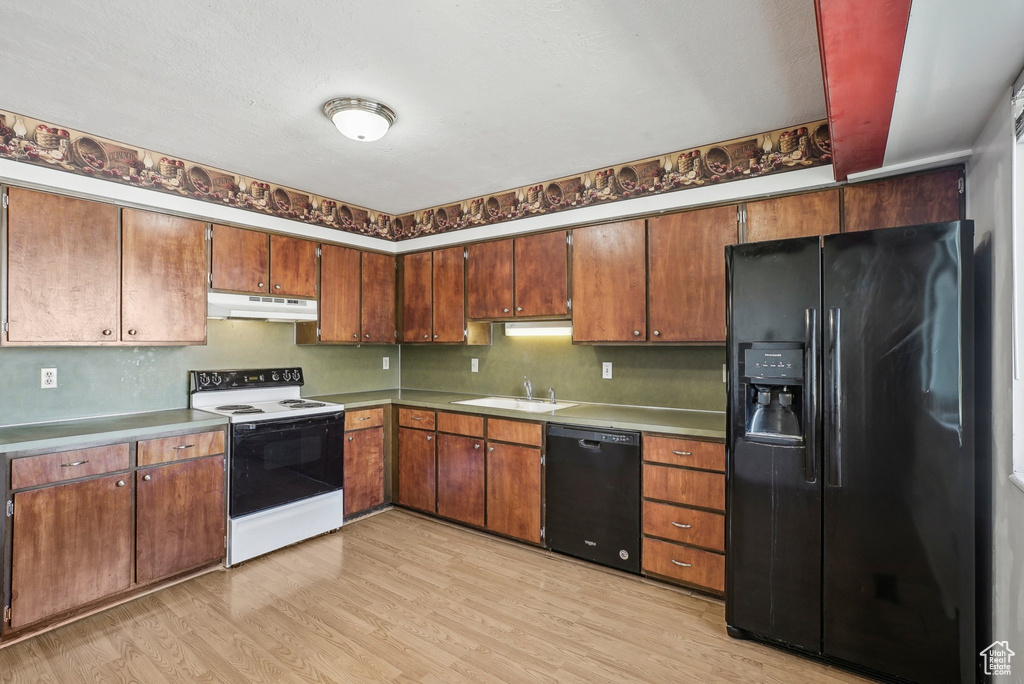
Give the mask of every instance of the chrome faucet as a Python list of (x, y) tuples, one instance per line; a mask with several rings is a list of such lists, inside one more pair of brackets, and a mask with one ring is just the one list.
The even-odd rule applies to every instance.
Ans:
[(533, 401), (533, 388), (532, 384), (528, 378), (528, 377), (524, 376), (524, 382), (523, 384), (526, 390), (527, 398), (528, 401)]
[(550, 396), (550, 403), (553, 404), (557, 404), (555, 388), (551, 387), (548, 389)]

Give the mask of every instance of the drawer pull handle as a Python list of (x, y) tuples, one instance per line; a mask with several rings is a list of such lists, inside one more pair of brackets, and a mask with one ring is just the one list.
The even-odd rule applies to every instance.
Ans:
[(693, 526), (689, 524), (681, 524), (674, 521), (670, 521), (672, 525), (678, 528), (689, 529)]
[(365, 421), (370, 420), (370, 417), (368, 416), (364, 417), (361, 417), (357, 420), (361, 421)]
[(65, 467), (74, 467), (82, 465), (89, 463), (89, 460), (78, 461), (74, 462), (61, 464), (60, 467), (64, 468)]
[(692, 455), (692, 452), (688, 451), (673, 450), (672, 453), (679, 456), (688, 456)]
[(413, 420), (419, 421), (423, 419), (422, 418), (421, 416), (413, 416), (412, 419)]
[(692, 564), (680, 562), (673, 559), (671, 559), (671, 562), (676, 565), (682, 567), (692, 567)]
[(116, 486), (119, 487), (124, 487), (126, 483), (125, 482), (124, 480), (120, 480), (116, 482)]
[(151, 475), (147, 474), (142, 477), (143, 481), (151, 481), (152, 477)]
[(188, 444), (184, 445), (179, 445), (172, 448), (175, 450), (182, 450), (192, 448), (196, 445), (194, 444)]

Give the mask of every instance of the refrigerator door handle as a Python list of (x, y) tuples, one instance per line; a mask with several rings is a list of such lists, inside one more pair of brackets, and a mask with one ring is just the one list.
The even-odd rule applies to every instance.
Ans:
[(841, 313), (839, 308), (834, 307), (829, 309), (828, 322), (829, 333), (828, 340), (828, 362), (829, 374), (828, 383), (827, 434), (829, 466), (828, 483), (834, 487), (842, 487), (842, 455), (841, 451), (842, 429), (841, 352)]
[(817, 365), (818, 353), (817, 313), (815, 308), (809, 308), (805, 310), (804, 378), (805, 386), (804, 411), (805, 481), (813, 484), (817, 479), (817, 460), (818, 438), (817, 434), (819, 397), (818, 392)]

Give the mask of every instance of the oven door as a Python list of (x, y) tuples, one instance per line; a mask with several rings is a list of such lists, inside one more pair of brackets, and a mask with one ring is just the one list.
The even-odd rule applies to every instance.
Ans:
[(343, 488), (344, 413), (340, 412), (325, 415), (233, 424), (230, 475), (230, 517), (234, 518)]

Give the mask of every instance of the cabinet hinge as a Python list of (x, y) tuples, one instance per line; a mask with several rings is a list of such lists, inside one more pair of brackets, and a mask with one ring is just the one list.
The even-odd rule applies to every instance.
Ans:
[(13, 500), (8, 500), (6, 506), (6, 517), (12, 517), (14, 513), (14, 504)]
[(210, 285), (212, 285), (213, 279), (213, 277), (212, 270), (211, 270), (208, 276), (208, 278)]
[(322, 248), (318, 246), (316, 250), (316, 256), (318, 257), (322, 256)]
[(205, 237), (207, 241), (212, 240), (213, 233), (213, 229), (211, 225), (210, 227), (207, 227)]
[(546, 459), (544, 455), (542, 455), (540, 459), (540, 463), (543, 467), (545, 465), (546, 461)]
[(464, 260), (468, 260), (468, 248), (464, 248)]
[(964, 194), (965, 190), (965, 184), (964, 179), (965, 178), (961, 177), (958, 180), (958, 190), (959, 194)]
[(467, 339), (468, 337), (468, 329), (464, 329), (464, 339)]
[(573, 243), (573, 238), (572, 233), (569, 233), (568, 235), (567, 233), (567, 237), (566, 241), (568, 245), (572, 245)]
[(9, 206), (9, 196), (6, 190), (3, 194), (3, 208), (8, 208)]
[(10, 606), (5, 606), (3, 614), (3, 621), (8, 624), (12, 623), (11, 622), (11, 610)]
[(316, 332), (317, 339), (319, 340), (321, 336), (321, 328), (319, 327), (317, 327)]
[(3, 320), (2, 325), (2, 332), (6, 334), (9, 330), (8, 329), (8, 322), (7, 320)]
[(571, 311), (572, 307), (572, 300), (570, 297), (567, 301), (567, 309)]
[(540, 535), (541, 539), (544, 539), (545, 537), (545, 527), (541, 527), (540, 531)]

